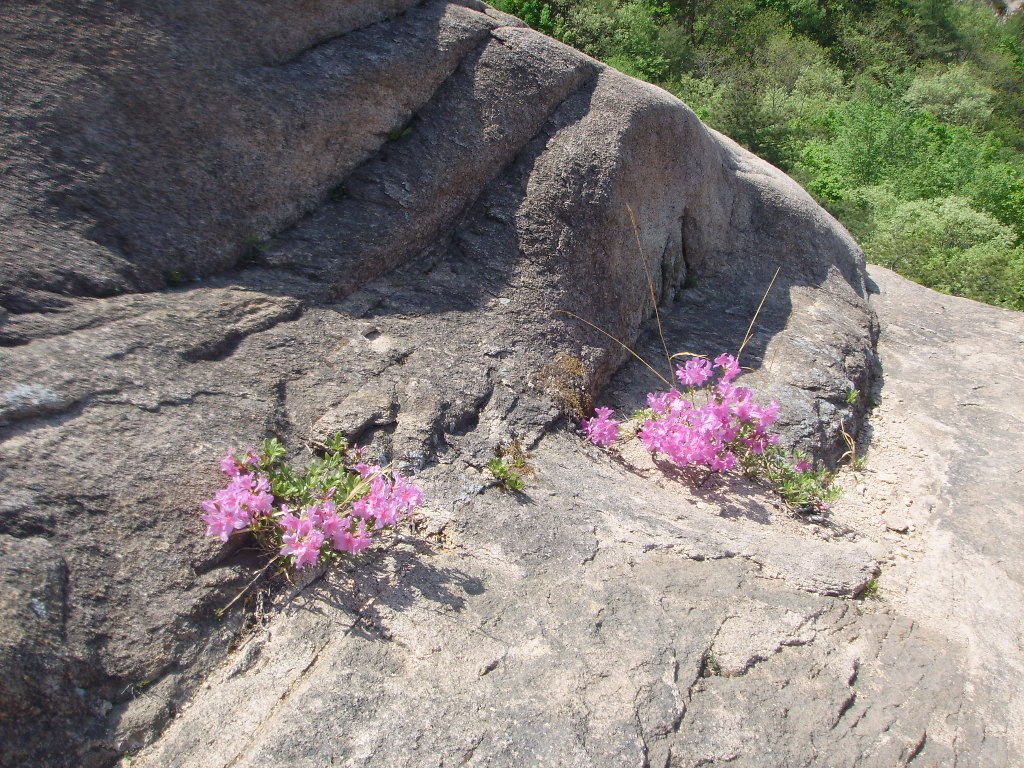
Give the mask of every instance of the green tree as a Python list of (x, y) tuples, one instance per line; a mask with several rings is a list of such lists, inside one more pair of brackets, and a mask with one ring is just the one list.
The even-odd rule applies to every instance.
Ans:
[(864, 247), (871, 260), (894, 269), (910, 278), (944, 292), (1004, 305), (1017, 309), (1024, 309), (1024, 249), (1017, 246), (1015, 233), (994, 218), (973, 208), (967, 198), (950, 197), (890, 204), (876, 210), (874, 233), (864, 240)]
[(982, 124), (992, 115), (995, 90), (984, 84), (972, 65), (964, 62), (934, 70), (922, 69), (913, 80), (905, 96), (907, 103), (916, 108), (924, 110), (943, 121), (956, 124)]

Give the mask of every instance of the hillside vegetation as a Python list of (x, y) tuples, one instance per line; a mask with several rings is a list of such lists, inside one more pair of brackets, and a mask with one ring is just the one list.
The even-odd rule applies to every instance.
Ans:
[(1004, 4), (969, 0), (658, 0), (494, 0), (494, 4), (541, 30), (633, 76), (655, 83), (681, 97), (708, 123), (792, 175), (853, 232), (872, 261), (943, 292), (1024, 311), (1024, 11), (1006, 15)]

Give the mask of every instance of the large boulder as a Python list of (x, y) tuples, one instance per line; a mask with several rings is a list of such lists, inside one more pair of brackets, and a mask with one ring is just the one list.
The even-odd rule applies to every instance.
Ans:
[[(217, 614), (256, 573), (250, 552), (204, 539), (197, 505), (218, 486), (217, 461), (226, 448), (278, 434), (296, 453), (338, 431), (424, 471), (439, 561), (413, 550), (343, 578), (395, 580), (381, 606), (408, 622), (431, 605), (465, 623), (460, 589), (503, 595), (472, 621), (485, 628), (506, 614), (526, 639), (533, 621), (560, 628), (566, 654), (609, 605), (621, 606), (614, 643), (584, 652), (554, 711), (530, 705), (527, 692), (573, 670), (561, 655), (475, 695), (473, 706), (518, 690), (523, 724), (536, 724), (536, 754), (562, 760), (560, 728), (582, 734), (579, 755), (641, 754), (677, 723), (683, 685), (661, 665), (678, 663), (680, 680), (708, 668), (712, 636), (700, 629), (701, 651), (678, 635), (684, 613), (697, 605), (718, 606), (700, 627), (716, 628), (726, 595), (766, 574), (787, 587), (750, 597), (732, 635), (780, 605), (799, 619), (764, 631), (761, 654), (798, 644), (821, 615), (847, 615), (834, 602), (857, 592), (875, 570), (875, 552), (855, 541), (820, 542), (801, 528), (777, 545), (754, 523), (720, 534), (716, 514), (665, 524), (659, 511), (678, 490), (648, 498), (572, 436), (565, 417), (587, 409), (629, 355), (619, 342), (650, 349), (654, 292), (675, 348), (708, 353), (737, 348), (775, 272), (780, 271), (743, 358), (761, 389), (781, 400), (786, 435), (832, 459), (840, 427), (855, 415), (847, 393), (869, 388), (875, 331), (861, 253), (848, 234), (787, 177), (705, 126), (679, 101), (541, 35), (478, 1), (314, 2), (240, 5), (228, 2), (16, 4), (4, 10), (2, 76), (9, 85), (0, 140), (10, 166), (0, 178), (0, 535), (4, 610), (0, 620), (0, 734), (3, 765), (105, 765), (153, 740), (238, 640), (245, 611)], [(535, 505), (483, 494), (482, 467), (500, 440), (535, 446), (551, 472)], [(317, 606), (326, 624), (307, 627), (282, 615), (279, 624), (307, 638), (309, 669), (340, 620), (385, 638), (399, 631), (366, 616), (365, 589), (330, 583), (347, 595)], [(646, 670), (634, 701), (645, 702), (636, 738), (629, 701), (606, 701), (599, 680), (637, 632), (645, 635), (628, 664)], [(330, 660), (377, 687), (392, 665), (412, 662), (381, 638), (373, 651), (345, 645)], [(454, 644), (421, 681), (420, 696), (478, 636), (463, 625)], [(627, 538), (601, 553), (600, 588), (583, 573), (609, 535), (594, 528), (602, 514)], [(731, 575), (699, 590), (705, 562), (721, 560)], [(629, 371), (617, 386), (636, 399), (646, 383)], [(575, 501), (581, 476), (594, 467), (589, 499)], [(743, 668), (747, 661), (729, 645), (713, 653)], [(840, 671), (828, 681), (830, 696), (846, 696)], [(396, 746), (380, 764), (403, 764), (406, 746)], [(279, 693), (260, 688), (251, 715)], [(481, 670), (502, 654), (479, 645)], [(428, 725), (438, 743), (448, 731), (443, 718)]]

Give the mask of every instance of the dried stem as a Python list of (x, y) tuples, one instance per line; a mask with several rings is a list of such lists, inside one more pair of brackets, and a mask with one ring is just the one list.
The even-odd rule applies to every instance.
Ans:
[(568, 315), (582, 322), (591, 328), (599, 332), (621, 346), (643, 364), (668, 386), (671, 387), (672, 383), (663, 376), (641, 356), (622, 341), (598, 326), (590, 322), (571, 311), (558, 309), (553, 311)]
[(671, 365), (673, 356), (669, 353), (659, 310), (657, 297), (655, 292), (654, 285), (642, 246), (637, 220), (633, 209), (627, 204), (626, 206), (632, 225), (641, 261), (647, 280), (659, 333), (669, 370), (669, 378), (672, 377)]
[(275, 555), (265, 566), (258, 571), (256, 576), (228, 603), (223, 607), (217, 611), (218, 616), (224, 615), (231, 607), (235, 603), (244, 595), (248, 592), (251, 587), (260, 579), (270, 566), (276, 562), (277, 558)]
[(781, 267), (778, 267), (768, 287), (765, 292), (751, 321), (746, 332), (744, 339), (737, 353), (736, 358), (738, 362), (745, 348), (753, 336), (753, 329), (774, 284), (781, 271)]

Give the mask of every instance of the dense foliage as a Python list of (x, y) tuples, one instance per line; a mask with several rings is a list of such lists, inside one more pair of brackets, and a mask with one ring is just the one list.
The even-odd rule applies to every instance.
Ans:
[(871, 260), (942, 291), (1024, 311), (1024, 10), (1006, 16), (1004, 4), (969, 0), (709, 0), (494, 0), (495, 4), (541, 30), (632, 75), (660, 85), (683, 99), (707, 122), (797, 178), (858, 237)]

